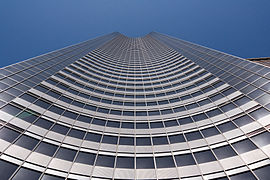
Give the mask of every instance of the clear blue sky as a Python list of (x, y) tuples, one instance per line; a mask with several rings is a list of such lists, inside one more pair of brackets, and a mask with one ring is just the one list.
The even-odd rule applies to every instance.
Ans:
[(7, 65), (32, 57), (79, 42), (112, 32), (117, 31), (131, 37), (142, 36), (152, 31), (164, 33), (186, 40), (242, 57), (257, 57), (270, 56), (270, 0), (0, 0), (0, 67)]

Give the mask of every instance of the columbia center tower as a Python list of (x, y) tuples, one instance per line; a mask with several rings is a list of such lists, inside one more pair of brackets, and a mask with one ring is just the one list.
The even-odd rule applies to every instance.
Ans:
[(0, 180), (54, 180), (73, 179), (152, 180), (205, 180), (212, 179), (227, 180), (270, 180), (270, 94), (270, 68), (263, 65), (159, 33), (153, 32), (141, 38), (130, 38), (118, 33), (113, 33), (32, 58), (0, 69)]

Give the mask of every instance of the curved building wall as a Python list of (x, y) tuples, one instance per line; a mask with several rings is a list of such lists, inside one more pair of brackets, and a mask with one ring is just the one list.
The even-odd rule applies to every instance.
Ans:
[(142, 38), (129, 38), (119, 33), (114, 33), (69, 47), (0, 69), (0, 120), (0, 169), (1, 179), (39, 179), (43, 180), (78, 179), (141, 179), (165, 179), (229, 179), (233, 180), (244, 179), (268, 179), (270, 170), (270, 137), (269, 133), (270, 111), (270, 72), (269, 68), (252, 62), (175, 38), (153, 32)]

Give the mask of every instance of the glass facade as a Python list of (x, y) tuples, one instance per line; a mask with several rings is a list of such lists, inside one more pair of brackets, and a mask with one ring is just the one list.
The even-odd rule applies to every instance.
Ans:
[(113, 33), (24, 61), (0, 69), (0, 171), (1, 179), (39, 179), (43, 180), (80, 179), (100, 179), (129, 180), (134, 179), (147, 180), (184, 179), (188, 180), (213, 179), (258, 179), (267, 180), (269, 176), (270, 158), (270, 71), (268, 67), (211, 49), (155, 32), (152, 32), (144, 37), (138, 38), (129, 38), (119, 33)]

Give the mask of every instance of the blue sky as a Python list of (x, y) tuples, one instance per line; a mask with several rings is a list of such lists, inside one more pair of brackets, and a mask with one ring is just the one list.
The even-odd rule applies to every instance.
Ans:
[(242, 57), (257, 57), (270, 56), (270, 0), (45, 0), (1, 0), (0, 5), (0, 67), (4, 66), (57, 49), (89, 39), (115, 31), (117, 31), (132, 37), (143, 36), (152, 31), (160, 32), (222, 51), (228, 53)]

